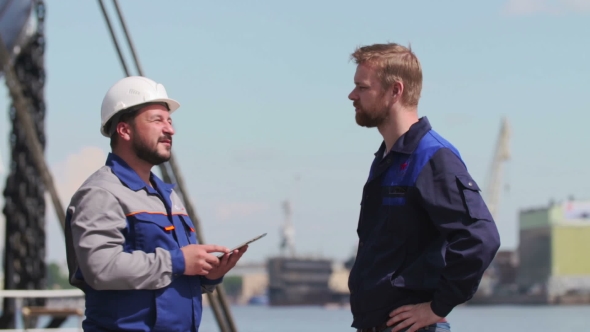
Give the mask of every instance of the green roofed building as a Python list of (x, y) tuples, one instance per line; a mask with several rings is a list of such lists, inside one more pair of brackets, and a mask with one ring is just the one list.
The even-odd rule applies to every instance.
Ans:
[(588, 256), (590, 252), (590, 201), (572, 201), (551, 204), (546, 208), (524, 210), (520, 212), (519, 225), (520, 238), (518, 252), (518, 264), (516, 276), (516, 283), (521, 294), (542, 296), (548, 303), (576, 302), (587, 302), (590, 295), (590, 260)]

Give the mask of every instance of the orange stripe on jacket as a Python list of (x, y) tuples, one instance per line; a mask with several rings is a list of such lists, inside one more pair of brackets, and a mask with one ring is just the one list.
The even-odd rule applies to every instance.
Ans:
[[(162, 215), (167, 215), (167, 213), (166, 212), (148, 211), (136, 211), (134, 212), (133, 212), (126, 214), (126, 217), (133, 216), (139, 214), (146, 213), (144, 214)], [(177, 215), (188, 216), (186, 213), (172, 213), (172, 215)]]

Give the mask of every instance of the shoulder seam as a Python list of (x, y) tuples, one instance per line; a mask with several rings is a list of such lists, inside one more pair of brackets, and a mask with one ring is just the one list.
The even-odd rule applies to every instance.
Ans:
[(117, 200), (118, 200), (117, 196), (112, 192), (106, 188), (102, 187), (103, 186), (91, 185), (86, 185), (82, 187), (81, 187), (79, 191), (82, 190), (93, 189), (97, 189), (103, 191), (107, 193), (111, 196)]
[(437, 136), (432, 133), (432, 130), (430, 130), (427, 134), (431, 136), (432, 138), (438, 142), (441, 147), (444, 147), (450, 149), (450, 147), (446, 144), (440, 140), (439, 139)]

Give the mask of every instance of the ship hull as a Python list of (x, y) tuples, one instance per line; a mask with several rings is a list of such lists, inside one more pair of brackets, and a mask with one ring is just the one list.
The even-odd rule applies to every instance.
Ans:
[(332, 272), (332, 260), (323, 259), (291, 258), (280, 257), (270, 258), (267, 262), (267, 267), (269, 279), (268, 293), (269, 297), (269, 305), (273, 306), (322, 305), (333, 302), (334, 296), (333, 292), (329, 286), (329, 282)]

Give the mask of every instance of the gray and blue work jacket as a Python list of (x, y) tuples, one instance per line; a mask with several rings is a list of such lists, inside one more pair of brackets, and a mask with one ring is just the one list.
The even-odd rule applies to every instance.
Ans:
[(456, 148), (433, 130), (427, 118), (423, 117), (395, 142), (388, 154), (383, 143), (375, 155), (368, 179), (364, 187), (357, 231), (359, 243), (356, 259), (349, 276), (350, 303), (353, 316), (352, 326), (356, 328), (370, 328), (386, 322), (391, 311), (403, 305), (432, 301), (431, 308), (436, 315), (446, 317), (454, 307), (470, 299), (476, 290), (484, 272), (491, 262), (500, 246), (499, 234), (494, 221), (481, 195), (478, 185), (470, 175)]
[(85, 292), (86, 316), (83, 325), (84, 331), (198, 331), (202, 312), (202, 290), (210, 292), (222, 279), (210, 280), (202, 276), (184, 276), (185, 262), (181, 247), (197, 243), (194, 226), (173, 186), (165, 183), (152, 173), (151, 180), (153, 187), (146, 184), (119, 156), (110, 153), (106, 164), (87, 179), (74, 195), (67, 209), (66, 224), (66, 244), (70, 283)]

